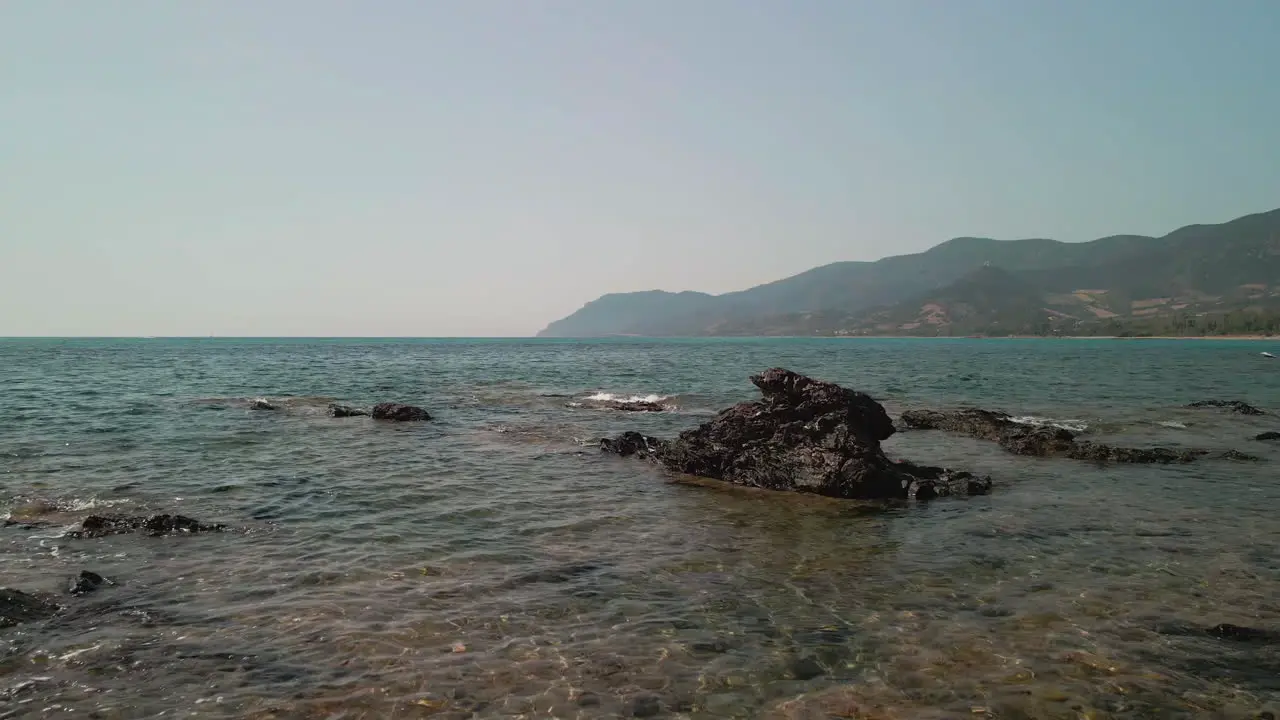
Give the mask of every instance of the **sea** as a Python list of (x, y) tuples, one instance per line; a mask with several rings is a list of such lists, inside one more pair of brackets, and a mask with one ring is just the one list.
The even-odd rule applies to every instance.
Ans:
[[(0, 629), (0, 718), (791, 718), (1274, 718), (1280, 707), (1280, 447), (1253, 437), (1280, 428), (1280, 418), (1184, 407), (1202, 399), (1238, 400), (1280, 412), (1280, 362), (1261, 356), (1280, 342), (1034, 339), (360, 340), (356, 339), (0, 339), (0, 572), (0, 586), (54, 596), (64, 609), (51, 619)], [(990, 496), (882, 505), (692, 482), (636, 460), (601, 455), (598, 438), (631, 429), (668, 438), (735, 403), (759, 397), (748, 376), (776, 365), (868, 392), (890, 410), (978, 406), (1114, 444), (1240, 450), (1259, 460), (1207, 459), (1184, 465), (1114, 465), (1012, 456), (988, 442), (929, 431), (901, 431), (884, 444), (889, 455), (992, 475)], [(222, 533), (65, 538), (87, 515), (176, 513), (229, 526)], [(366, 407), (386, 400), (422, 406), (434, 420), (401, 424), (326, 415), (330, 401)], [(657, 401), (664, 412), (620, 412), (599, 403), (606, 398)], [(83, 597), (67, 591), (82, 570), (109, 581)], [(1259, 632), (1214, 632), (1223, 623)]]

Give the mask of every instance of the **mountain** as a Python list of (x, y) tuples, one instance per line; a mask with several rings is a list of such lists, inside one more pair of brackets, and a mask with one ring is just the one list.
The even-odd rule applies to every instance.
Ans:
[[(885, 332), (912, 334), (937, 329), (984, 332), (973, 328), (1045, 327), (1051, 317), (1083, 323), (1137, 321), (1175, 313), (1208, 312), (1270, 308), (1280, 296), (1280, 209), (1218, 224), (1186, 226), (1160, 238), (1122, 234), (1082, 243), (1066, 243), (1043, 238), (1007, 241), (966, 237), (952, 239), (922, 253), (884, 258), (875, 262), (837, 262), (750, 289), (718, 295), (654, 291), (605, 295), (544, 329), (540, 337), (850, 334), (876, 327)], [(935, 312), (932, 321), (922, 307), (938, 304), (947, 320)]]

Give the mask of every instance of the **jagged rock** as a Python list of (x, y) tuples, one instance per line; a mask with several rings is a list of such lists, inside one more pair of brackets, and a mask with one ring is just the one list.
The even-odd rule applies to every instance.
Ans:
[(647, 456), (651, 455), (664, 445), (664, 441), (632, 431), (628, 431), (615, 438), (605, 438), (600, 440), (600, 447), (604, 451), (627, 457), (634, 455)]
[(1207, 400), (1190, 403), (1186, 406), (1190, 408), (1215, 408), (1227, 410), (1234, 413), (1257, 416), (1266, 414), (1266, 412), (1239, 400), (1228, 401), (1222, 400)]
[(882, 499), (927, 499), (941, 495), (984, 494), (991, 489), (990, 479), (968, 473), (889, 460), (879, 444), (896, 431), (884, 408), (868, 395), (776, 367), (750, 378), (763, 394), (762, 400), (738, 404), (719, 413), (714, 419), (665, 443), (633, 432), (601, 442), (602, 450), (645, 457), (672, 471), (759, 488), (805, 492), (843, 498)]
[(1254, 439), (1260, 441), (1267, 441), (1280, 440), (1280, 432), (1272, 431), (1267, 431), (1257, 435)]
[(75, 595), (84, 595), (92, 592), (104, 585), (108, 585), (115, 584), (98, 574), (87, 570), (81, 572), (78, 577), (74, 578), (71, 582), (69, 589), (70, 594)]
[(429, 413), (421, 408), (398, 403), (379, 403), (372, 408), (371, 416), (375, 419), (404, 422), (423, 421), (431, 420)]
[(947, 431), (997, 443), (1008, 452), (1019, 455), (1047, 457), (1051, 456), (1098, 462), (1160, 464), (1189, 462), (1208, 453), (1202, 450), (1175, 450), (1163, 448), (1128, 448), (1077, 440), (1074, 432), (1064, 428), (1049, 426), (1033, 426), (1015, 422), (1005, 413), (972, 408), (945, 412), (933, 410), (907, 410), (902, 415), (902, 422), (911, 429)]
[(60, 610), (60, 606), (49, 599), (14, 589), (0, 588), (0, 628), (8, 627), (21, 623), (50, 618)]
[(153, 536), (224, 531), (226, 527), (220, 524), (205, 524), (187, 516), (163, 514), (146, 517), (138, 516), (100, 515), (90, 515), (83, 521), (80, 529), (66, 533), (67, 538), (96, 538), (119, 534), (138, 532)]
[(252, 409), (256, 410), (273, 411), (278, 409), (278, 406), (263, 398), (256, 398), (250, 401), (249, 406)]
[(1229, 449), (1221, 453), (1219, 457), (1223, 459), (1248, 462), (1261, 461), (1260, 457), (1233, 449)]
[(352, 417), (369, 416), (370, 412), (364, 409), (338, 404), (328, 404), (328, 413), (331, 417), (338, 418)]

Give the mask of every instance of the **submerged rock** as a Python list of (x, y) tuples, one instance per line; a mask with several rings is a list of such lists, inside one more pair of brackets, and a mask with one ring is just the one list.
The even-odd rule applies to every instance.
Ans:
[(567, 403), (566, 407), (577, 408), (583, 408), (601, 410), (611, 410), (625, 412), (665, 412), (672, 408), (660, 402), (642, 399), (586, 399)]
[(1163, 448), (1128, 448), (1077, 440), (1075, 433), (1064, 428), (1049, 426), (1034, 426), (1016, 422), (1008, 414), (975, 408), (967, 408), (953, 411), (909, 410), (902, 413), (902, 421), (908, 428), (926, 430), (940, 430), (995, 442), (1010, 453), (1027, 456), (1058, 457), (1100, 462), (1161, 464), (1190, 462), (1209, 453), (1202, 450), (1178, 450)]
[(273, 411), (278, 409), (278, 406), (263, 398), (254, 398), (249, 402), (249, 407), (254, 410)]
[(425, 421), (431, 420), (429, 413), (422, 408), (398, 403), (379, 403), (372, 408), (371, 416), (375, 419), (404, 422)]
[(335, 418), (356, 417), (369, 416), (370, 412), (363, 409), (334, 403), (330, 403), (327, 409), (328, 415)]
[(103, 585), (110, 585), (115, 584), (98, 574), (87, 570), (81, 572), (78, 577), (74, 578), (71, 582), (69, 589), (70, 594), (75, 595), (82, 595), (90, 593), (96, 590)]
[(59, 612), (60, 606), (49, 599), (14, 589), (0, 588), (0, 628), (8, 627), (21, 623), (49, 618)]
[(205, 524), (187, 516), (163, 514), (151, 516), (91, 515), (83, 520), (81, 529), (66, 533), (67, 538), (96, 538), (119, 534), (138, 532), (153, 536), (224, 531), (226, 526), (219, 524)]
[(1280, 432), (1273, 431), (1269, 431), (1258, 434), (1254, 439), (1260, 441), (1269, 441), (1280, 440)]
[(841, 498), (882, 499), (927, 499), (941, 495), (984, 494), (991, 488), (991, 479), (964, 472), (889, 460), (879, 444), (896, 431), (884, 408), (868, 395), (776, 367), (750, 378), (764, 396), (758, 401), (741, 403), (719, 413), (714, 419), (665, 443), (633, 432), (601, 441), (601, 450), (647, 458), (673, 471), (758, 488), (806, 492)]
[(1239, 400), (1228, 401), (1224, 400), (1207, 400), (1190, 403), (1186, 406), (1190, 408), (1214, 408), (1227, 410), (1234, 413), (1257, 416), (1266, 414), (1266, 412)]

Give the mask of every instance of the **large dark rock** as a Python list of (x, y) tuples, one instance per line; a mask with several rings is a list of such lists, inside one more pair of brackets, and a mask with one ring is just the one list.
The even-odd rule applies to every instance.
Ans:
[(21, 623), (50, 618), (60, 610), (60, 606), (49, 599), (14, 589), (0, 588), (0, 628), (8, 627)]
[(1175, 450), (1163, 448), (1128, 448), (1077, 440), (1075, 433), (1064, 428), (1049, 426), (1034, 426), (1016, 422), (1008, 414), (981, 409), (968, 408), (953, 411), (909, 410), (902, 414), (902, 421), (908, 428), (926, 430), (941, 430), (995, 442), (1009, 452), (1018, 455), (1048, 457), (1052, 456), (1099, 462), (1161, 464), (1190, 462), (1208, 453), (1201, 450)]
[(1280, 432), (1272, 431), (1266, 431), (1255, 436), (1255, 440), (1262, 441), (1267, 441), (1280, 440)]
[(67, 538), (95, 538), (113, 535), (138, 532), (153, 536), (224, 531), (226, 527), (220, 524), (205, 524), (187, 516), (163, 514), (151, 516), (91, 515), (84, 519), (80, 529), (66, 533)]
[(719, 413), (714, 419), (665, 443), (632, 432), (600, 443), (603, 450), (648, 458), (673, 471), (759, 488), (805, 492), (843, 498), (883, 499), (930, 498), (942, 495), (987, 493), (991, 479), (966, 473), (890, 460), (879, 445), (896, 431), (884, 408), (868, 395), (776, 367), (750, 378), (763, 394), (762, 400), (738, 404)]
[(332, 417), (337, 418), (354, 417), (369, 416), (370, 412), (363, 409), (334, 403), (330, 403), (327, 408), (328, 414)]
[(1193, 408), (1212, 408), (1223, 409), (1234, 413), (1257, 416), (1266, 414), (1266, 412), (1239, 400), (1228, 401), (1224, 400), (1207, 400), (1191, 403), (1186, 407)]
[(371, 415), (374, 419), (407, 422), (432, 420), (430, 414), (422, 408), (398, 403), (379, 403), (372, 408)]

